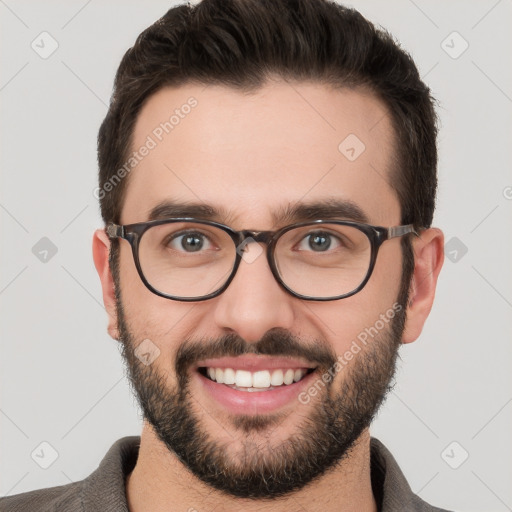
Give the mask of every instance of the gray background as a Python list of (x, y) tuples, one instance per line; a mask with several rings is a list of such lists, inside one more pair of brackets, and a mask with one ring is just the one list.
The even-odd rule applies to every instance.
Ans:
[[(81, 480), (93, 471), (116, 438), (141, 433), (140, 413), (128, 387), (116, 342), (108, 338), (100, 286), (91, 258), (91, 235), (100, 224), (99, 208), (92, 192), (96, 185), (96, 135), (110, 96), (114, 73), (125, 50), (132, 45), (137, 35), (174, 4), (166, 1), (46, 1), (0, 0), (2, 141), (0, 197), (1, 249), (0, 301), (1, 313), (0, 496)], [(414, 490), (426, 500), (451, 509), (469, 511), (512, 511), (512, 439), (511, 310), (512, 306), (511, 267), (512, 198), (511, 151), (512, 69), (510, 62), (512, 6), (510, 0), (452, 1), (401, 0), (384, 2), (375, 0), (351, 2), (366, 16), (390, 30), (413, 55), (440, 104), (440, 192), (435, 224), (445, 230), (447, 258), (440, 278), (436, 302), (420, 340), (403, 348), (398, 380), (371, 431), (392, 450)], [(49, 51), (51, 42), (42, 32), (47, 30), (60, 46), (45, 60), (31, 47), (31, 42)], [(58, 250), (54, 255), (48, 242), (46, 236)]]

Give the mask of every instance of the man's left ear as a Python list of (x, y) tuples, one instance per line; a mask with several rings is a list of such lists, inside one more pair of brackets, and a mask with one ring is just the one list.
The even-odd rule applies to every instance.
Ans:
[(414, 270), (409, 291), (409, 299), (407, 307), (407, 315), (402, 340), (403, 344), (415, 341), (421, 333), (425, 322), (432, 308), (438, 277), (444, 261), (444, 234), (439, 228), (429, 228), (412, 240), (415, 262)]
[(107, 330), (110, 336), (115, 340), (119, 340), (115, 290), (115, 286), (109, 264), (109, 256), (111, 243), (104, 229), (97, 229), (94, 234), (93, 239), (93, 255), (94, 263), (100, 279), (103, 295), (103, 300), (108, 317), (108, 325)]

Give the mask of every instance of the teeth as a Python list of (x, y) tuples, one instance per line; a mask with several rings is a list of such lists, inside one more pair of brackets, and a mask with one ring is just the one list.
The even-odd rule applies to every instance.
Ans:
[(288, 385), (292, 383), (294, 378), (294, 373), (295, 373), (293, 369), (288, 369), (284, 375), (284, 384)]
[(231, 368), (216, 368), (208, 367), (206, 371), (210, 379), (219, 383), (229, 385), (237, 389), (244, 388), (248, 391), (253, 391), (278, 387), (283, 385), (289, 385), (302, 379), (306, 373), (306, 369), (291, 369), (261, 370), (254, 372), (243, 370), (235, 370)]
[(271, 378), (271, 385), (274, 386), (279, 386), (283, 385), (284, 381), (284, 378), (283, 371), (279, 369), (273, 372)]
[(235, 376), (235, 372), (234, 370), (230, 368), (226, 368), (224, 371), (224, 381), (223, 379), (224, 384), (226, 384), (230, 385), (235, 384), (236, 380)]
[(265, 370), (263, 371), (258, 371), (253, 374), (252, 379), (252, 383), (253, 381), (252, 387), (259, 388), (266, 388), (270, 387), (271, 381), (271, 379), (270, 372)]
[(235, 374), (235, 382), (236, 386), (241, 387), (252, 387), (252, 376), (251, 372), (242, 370), (237, 370)]

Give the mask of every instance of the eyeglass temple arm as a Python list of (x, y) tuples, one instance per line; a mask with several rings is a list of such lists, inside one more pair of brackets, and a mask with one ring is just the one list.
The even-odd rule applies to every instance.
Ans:
[(113, 223), (109, 223), (106, 228), (106, 232), (110, 239), (111, 238), (124, 238), (125, 233), (124, 232), (124, 226), (118, 225)]
[(414, 224), (408, 224), (410, 225), (397, 226), (388, 228), (388, 232), (387, 239), (389, 239), (402, 236), (409, 233), (413, 233), (414, 235), (419, 236), (417, 232), (414, 228)]

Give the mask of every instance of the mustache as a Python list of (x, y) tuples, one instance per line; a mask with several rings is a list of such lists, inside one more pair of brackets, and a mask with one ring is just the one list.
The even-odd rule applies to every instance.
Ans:
[(309, 363), (326, 370), (334, 365), (337, 359), (335, 353), (327, 344), (317, 341), (307, 343), (301, 342), (299, 338), (280, 328), (275, 328), (266, 332), (264, 336), (257, 342), (249, 343), (235, 333), (231, 333), (220, 338), (197, 341), (186, 340), (177, 351), (175, 362), (176, 375), (185, 376), (189, 368), (196, 365), (200, 360), (225, 357), (235, 357), (248, 354), (274, 356), (296, 357), (305, 359)]

